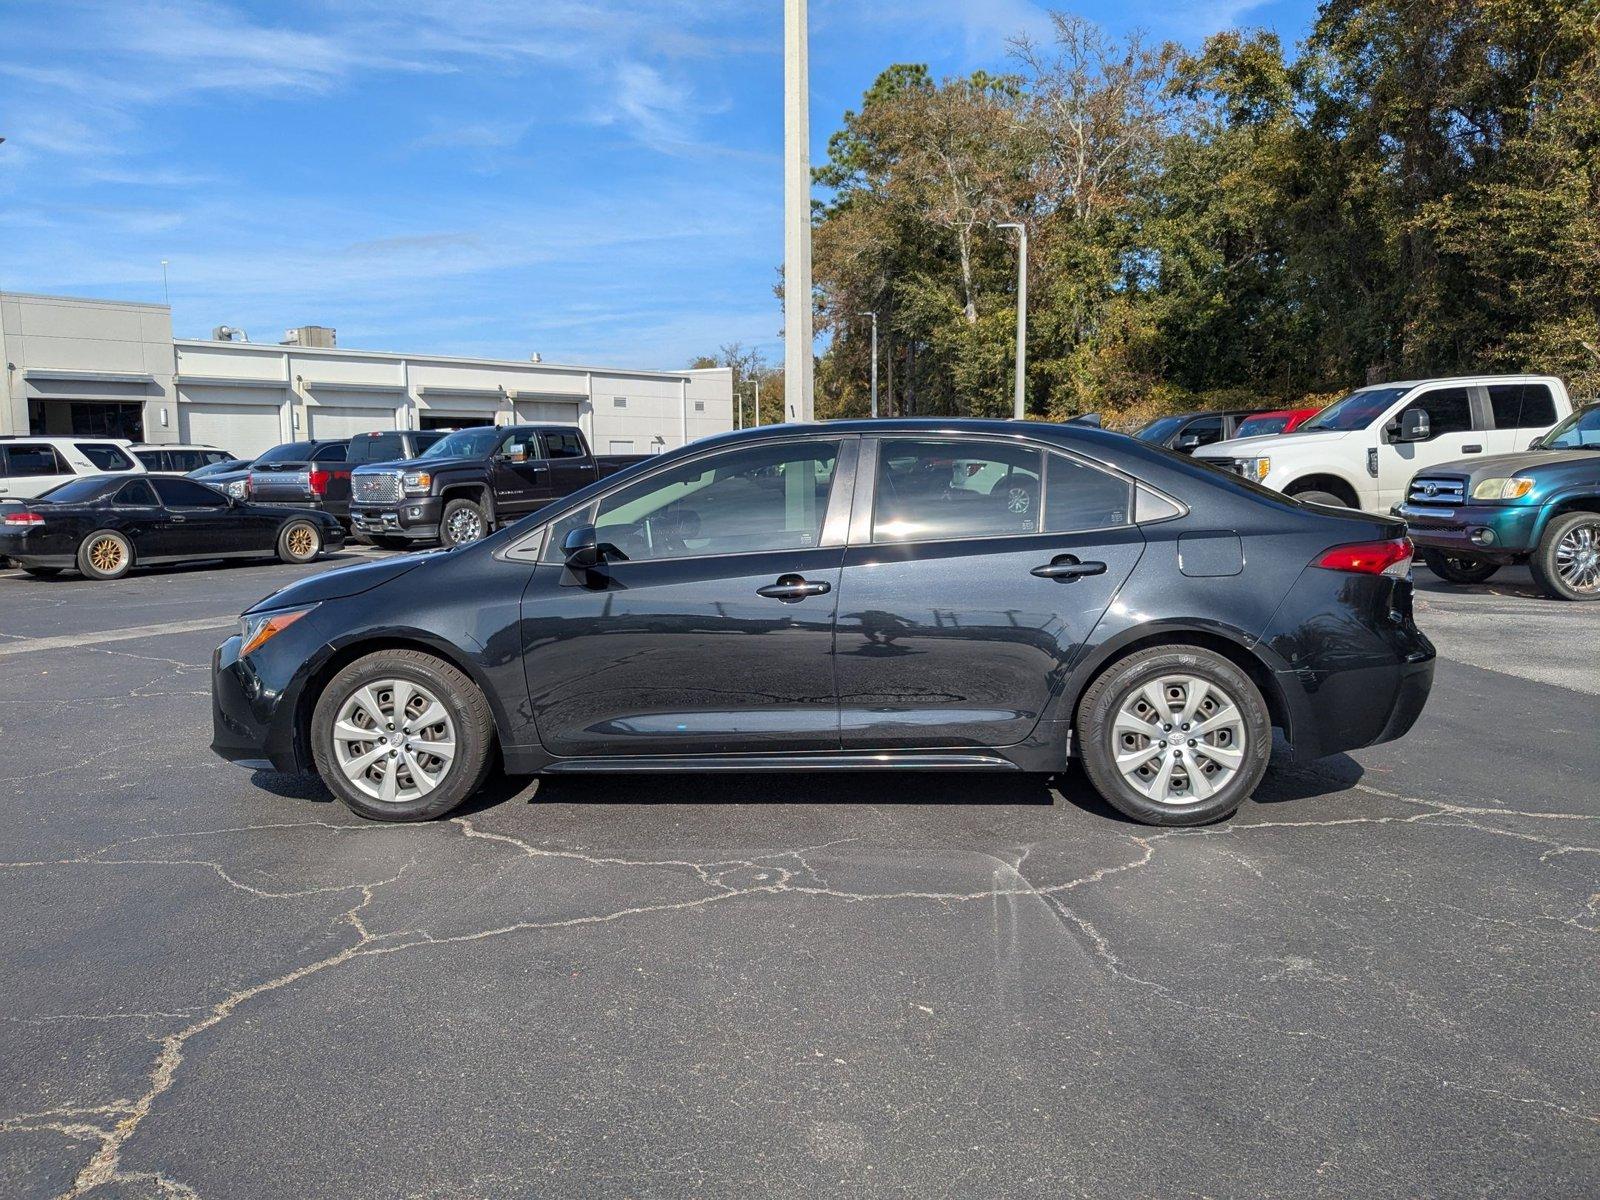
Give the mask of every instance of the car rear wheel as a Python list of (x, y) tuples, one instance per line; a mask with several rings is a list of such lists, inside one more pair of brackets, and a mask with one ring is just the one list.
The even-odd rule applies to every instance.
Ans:
[(326, 785), (353, 812), (368, 819), (391, 822), (422, 821), (445, 815), (478, 790), (488, 773), (494, 726), (486, 699), (469, 678), (451, 664), (421, 651), (385, 650), (361, 658), (338, 673), (320, 695), (313, 714), (311, 735), (316, 769)]
[(1200, 825), (1229, 816), (1258, 787), (1271, 754), (1271, 719), (1258, 689), (1246, 674), (1220, 654), (1197, 647), (1179, 646), (1141, 650), (1114, 664), (1092, 683), (1081, 702), (1077, 723), (1078, 748), (1091, 781), (1103, 798), (1127, 816), (1150, 825), (1176, 826)]
[(489, 532), (488, 524), (483, 508), (473, 501), (457, 497), (447, 502), (441, 515), (440, 538), (442, 544), (451, 547), (467, 544), (479, 540)]
[(1289, 493), (1293, 498), (1301, 501), (1330, 507), (1345, 508), (1351, 507), (1344, 499), (1333, 493), (1321, 490), (1307, 489)]
[(1422, 554), (1425, 563), (1436, 576), (1448, 583), (1465, 585), (1485, 582), (1499, 570), (1501, 564), (1474, 556), (1454, 554), (1434, 549), (1423, 549)]
[(1579, 601), (1600, 600), (1600, 513), (1576, 512), (1556, 517), (1548, 525), (1529, 561), (1530, 571), (1539, 587), (1551, 598)]
[(323, 545), (322, 534), (315, 524), (309, 521), (298, 520), (287, 523), (280, 532), (277, 545), (277, 556), (285, 563), (300, 564), (311, 562), (321, 554)]
[(80, 544), (77, 554), (77, 562), (80, 571), (89, 578), (100, 580), (108, 580), (120, 578), (130, 570), (133, 564), (134, 556), (132, 545), (124, 535), (112, 530), (99, 530), (88, 535)]

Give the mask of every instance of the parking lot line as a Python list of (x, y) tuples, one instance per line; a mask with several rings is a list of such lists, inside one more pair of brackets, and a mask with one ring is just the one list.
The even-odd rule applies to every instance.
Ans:
[(59, 649), (92, 647), (100, 644), (158, 636), (236, 627), (238, 620), (237, 615), (219, 616), (86, 633), (24, 639), (0, 644), (0, 657)]

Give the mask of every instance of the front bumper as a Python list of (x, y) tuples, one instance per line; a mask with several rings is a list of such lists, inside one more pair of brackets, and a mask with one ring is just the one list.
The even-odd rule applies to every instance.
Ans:
[(213, 718), (212, 751), (227, 761), (258, 769), (270, 768), (287, 773), (297, 773), (310, 768), (309, 758), (299, 744), (293, 716), (299, 692), (299, 679), (287, 688), (274, 684), (252, 659), (240, 657), (241, 639), (236, 633), (214, 651), (212, 666)]
[(438, 538), (442, 504), (436, 497), (418, 497), (404, 500), (394, 505), (352, 505), (351, 514), (352, 526), (357, 533), (415, 540), (434, 540)]
[(1460, 505), (1448, 510), (1402, 503), (1394, 508), (1394, 514), (1407, 522), (1409, 535), (1418, 547), (1460, 553), (1491, 560), (1504, 561), (1529, 553), (1535, 544), (1540, 507), (1527, 504)]

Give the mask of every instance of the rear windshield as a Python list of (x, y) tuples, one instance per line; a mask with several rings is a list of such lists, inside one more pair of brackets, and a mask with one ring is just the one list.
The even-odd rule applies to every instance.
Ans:
[(265, 452), (255, 460), (255, 464), (268, 464), (282, 462), (307, 461), (316, 443), (307, 441), (279, 445)]
[(1345, 397), (1325, 409), (1317, 416), (1298, 427), (1298, 431), (1332, 430), (1337, 431), (1352, 431), (1366, 428), (1387, 411), (1390, 406), (1410, 389), (1398, 387), (1381, 387), (1360, 390)]
[(384, 433), (374, 436), (363, 436), (352, 438), (347, 449), (347, 460), (353, 462), (379, 462), (404, 457), (404, 446), (401, 433)]
[(108, 480), (96, 477), (87, 477), (73, 480), (48, 490), (40, 498), (52, 503), (81, 503), (94, 500), (111, 489), (122, 486), (122, 480)]

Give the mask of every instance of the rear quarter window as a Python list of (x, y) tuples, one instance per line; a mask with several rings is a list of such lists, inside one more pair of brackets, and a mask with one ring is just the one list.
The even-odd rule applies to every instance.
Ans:
[(58, 455), (54, 448), (47, 444), (14, 443), (0, 448), (0, 455), (6, 463), (5, 474), (16, 477), (31, 477), (76, 474)]
[(109, 443), (75, 443), (75, 449), (97, 468), (102, 471), (128, 471), (136, 469), (136, 464), (121, 448)]
[(1527, 383), (1490, 385), (1488, 389), (1495, 428), (1543, 428), (1554, 424), (1556, 420), (1555, 405), (1549, 388), (1546, 384)]

